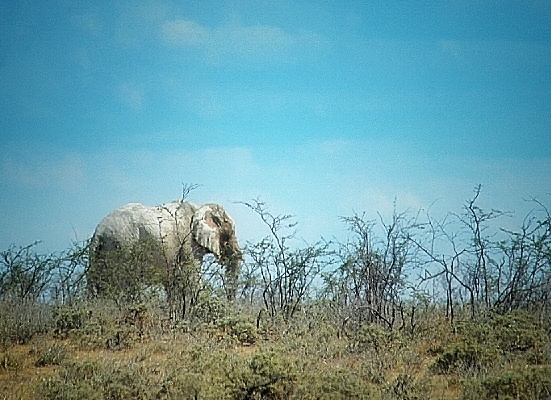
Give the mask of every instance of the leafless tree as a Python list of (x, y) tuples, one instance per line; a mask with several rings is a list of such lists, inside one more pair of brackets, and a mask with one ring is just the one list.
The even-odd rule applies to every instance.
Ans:
[(539, 212), (533, 211), (526, 216), (521, 227), (518, 231), (504, 230), (507, 235), (507, 240), (501, 241), (499, 245), (502, 255), (501, 259), (495, 263), (497, 269), (495, 306), (502, 311), (507, 311), (519, 308), (538, 308), (548, 311), (551, 305), (551, 217), (548, 209), (541, 202), (533, 200), (540, 208)]
[(331, 274), (325, 275), (326, 283), (325, 291), (331, 302), (344, 317), (344, 322), (354, 322), (358, 327), (365, 323), (380, 323), (391, 329), (396, 325), (397, 317), (404, 316), (403, 301), (404, 291), (408, 285), (407, 269), (410, 265), (416, 249), (411, 239), (412, 231), (416, 224), (416, 218), (411, 218), (405, 213), (394, 213), (388, 223), (379, 215), (379, 221), (383, 234), (379, 236), (375, 234), (376, 221), (367, 220), (364, 215), (356, 215), (342, 218), (343, 222), (347, 225), (351, 233), (351, 238), (340, 247), (341, 265)]
[(253, 284), (260, 283), (260, 289), (263, 304), (270, 317), (281, 316), (286, 320), (290, 320), (301, 307), (306, 299), (312, 294), (313, 284), (330, 261), (328, 257), (330, 253), (329, 248), (330, 244), (324, 241), (317, 242), (312, 245), (305, 244), (301, 247), (292, 247), (291, 242), (297, 240), (296, 223), (290, 215), (273, 215), (267, 209), (266, 204), (257, 199), (249, 203), (243, 203), (259, 216), (264, 225), (268, 228), (269, 234), (258, 243), (249, 243), (246, 247), (245, 253), (247, 257), (245, 260), (246, 270), (252, 272), (247, 281), (249, 294), (254, 293)]
[(39, 242), (34, 243), (23, 247), (10, 246), (7, 250), (0, 252), (0, 298), (3, 300), (11, 300), (23, 303), (34, 303), (39, 300), (46, 300), (48, 286), (53, 278), (52, 272), (60, 265), (63, 259), (53, 254), (40, 254), (33, 250)]
[(74, 242), (69, 250), (62, 255), (62, 261), (54, 271), (54, 279), (52, 284), (51, 293), (52, 300), (61, 304), (71, 305), (75, 301), (84, 297), (86, 293), (86, 275), (89, 265), (89, 240), (84, 242)]

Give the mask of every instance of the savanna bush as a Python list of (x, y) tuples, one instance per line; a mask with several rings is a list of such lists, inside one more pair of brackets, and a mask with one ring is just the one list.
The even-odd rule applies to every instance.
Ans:
[(191, 320), (202, 323), (215, 323), (227, 314), (226, 302), (210, 293), (201, 292), (197, 302), (192, 309), (191, 314)]
[(259, 337), (256, 326), (253, 322), (245, 318), (237, 317), (226, 317), (216, 325), (227, 335), (232, 339), (244, 345), (250, 345), (254, 344), (258, 341)]
[(25, 357), (21, 354), (16, 353), (10, 350), (5, 351), (0, 353), (0, 368), (5, 371), (13, 371), (17, 372), (21, 370), (25, 365)]
[(297, 383), (293, 398), (308, 400), (312, 399), (327, 400), (364, 399), (371, 399), (375, 398), (375, 391), (372, 386), (368, 385), (365, 380), (358, 372), (336, 366), (320, 370), (314, 369), (301, 376)]
[(514, 311), (503, 315), (492, 313), (478, 320), (458, 324), (458, 336), (456, 341), (448, 345), (437, 358), (433, 366), (433, 370), (438, 373), (475, 372), (484, 372), (497, 365), (520, 360), (530, 363), (536, 363), (549, 361), (549, 353), (544, 350), (549, 348), (550, 338), (543, 325), (535, 316), (524, 311)]
[(551, 366), (531, 366), (518, 370), (508, 371), (481, 379), (473, 379), (465, 381), (463, 385), (463, 400), (482, 400), (487, 399), (522, 400), (547, 399), (551, 398)]
[(37, 390), (38, 398), (57, 400), (74, 399), (147, 399), (156, 397), (156, 385), (152, 384), (149, 373), (140, 366), (134, 363), (119, 364), (88, 361), (72, 361), (66, 363), (56, 376), (44, 380)]
[(395, 331), (391, 331), (377, 324), (365, 324), (353, 332), (351, 336), (351, 342), (350, 347), (351, 351), (358, 352), (373, 351), (371, 352), (380, 353), (385, 352), (392, 348), (398, 348), (402, 346), (401, 336)]
[(16, 344), (24, 344), (28, 343), (37, 335), (45, 334), (51, 329), (52, 323), (52, 315), (50, 306), (40, 304), (16, 303), (9, 301), (4, 301), (0, 303), (0, 346), (5, 349)]
[(132, 304), (125, 307), (118, 307), (110, 303), (90, 303), (86, 304), (79, 304), (68, 307), (59, 307), (54, 314), (54, 329), (53, 334), (56, 339), (72, 339), (81, 350), (91, 350), (105, 348), (115, 350), (125, 349), (129, 348), (144, 336), (144, 321), (147, 307), (140, 304)]
[(496, 314), (491, 317), (488, 322), (497, 343), (499, 347), (503, 352), (514, 353), (532, 351), (537, 351), (543, 347), (549, 342), (550, 338), (542, 323), (535, 314), (520, 310), (516, 310), (504, 315)]
[(471, 339), (452, 344), (436, 359), (432, 367), (433, 371), (437, 373), (447, 374), (452, 373), (465, 373), (472, 372), (476, 373), (485, 372), (494, 365), (499, 356), (497, 348), (489, 343), (488, 344), (480, 343)]
[(237, 399), (284, 399), (291, 398), (295, 387), (296, 375), (296, 371), (293, 363), (281, 353), (273, 350), (266, 350), (255, 354), (247, 364), (246, 368), (238, 371), (234, 371), (229, 377), (233, 384), (232, 391), (232, 398)]
[(53, 342), (55, 343), (43, 344), (32, 349), (30, 353), (36, 357), (34, 364), (37, 367), (42, 367), (50, 365), (60, 365), (67, 358), (68, 352), (67, 345), (57, 343)]
[(400, 373), (383, 389), (381, 399), (388, 400), (400, 399), (401, 400), (420, 400), (428, 398), (428, 392), (421, 382), (416, 381), (412, 375), (408, 374)]
[(54, 337), (64, 339), (68, 337), (71, 332), (82, 329), (85, 325), (91, 321), (92, 317), (92, 310), (82, 307), (75, 306), (73, 307), (59, 307), (54, 312)]

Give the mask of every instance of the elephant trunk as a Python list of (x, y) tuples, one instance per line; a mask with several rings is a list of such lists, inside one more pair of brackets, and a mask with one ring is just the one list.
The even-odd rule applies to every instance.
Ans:
[(243, 256), (236, 239), (233, 235), (225, 244), (222, 248), (220, 259), (220, 264), (226, 267), (226, 271), (225, 272), (226, 294), (229, 301), (235, 300), (237, 294), (239, 273), (240, 273)]

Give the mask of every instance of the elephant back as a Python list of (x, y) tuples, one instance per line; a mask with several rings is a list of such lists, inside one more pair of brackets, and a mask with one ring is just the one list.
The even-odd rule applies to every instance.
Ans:
[(129, 203), (115, 210), (105, 217), (97, 226), (92, 241), (96, 246), (101, 244), (102, 249), (109, 250), (125, 245), (147, 240), (158, 241), (168, 247), (174, 247), (184, 242), (188, 238), (192, 215), (198, 207), (188, 202), (176, 201), (159, 206), (151, 207), (138, 203)]

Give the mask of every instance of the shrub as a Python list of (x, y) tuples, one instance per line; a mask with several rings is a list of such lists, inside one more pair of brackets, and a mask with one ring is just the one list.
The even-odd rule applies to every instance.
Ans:
[(544, 399), (551, 397), (551, 366), (539, 367), (541, 366), (531, 366), (526, 369), (518, 371), (508, 371), (498, 375), (476, 380), (469, 380), (464, 383), (463, 400), (491, 399), (518, 400)]
[(382, 353), (393, 347), (400, 347), (402, 344), (397, 333), (393, 331), (388, 330), (377, 324), (368, 324), (362, 326), (354, 332), (352, 336), (351, 349), (358, 352), (372, 351), (376, 353)]
[(18, 304), (5, 301), (0, 303), (0, 347), (7, 348), (14, 344), (25, 344), (30, 342), (32, 338), (36, 335), (44, 334), (50, 330), (52, 321), (50, 308), (46, 306), (37, 304), (26, 304), (28, 303)]
[(541, 322), (532, 315), (523, 311), (514, 311), (504, 315), (492, 314), (477, 321), (466, 322), (458, 325), (458, 336), (456, 342), (449, 345), (441, 351), (433, 366), (434, 371), (439, 373), (474, 372), (482, 372), (499, 363), (521, 359), (525, 361), (544, 361), (550, 357), (545, 355), (544, 349), (549, 345), (549, 338)]
[(423, 392), (423, 387), (415, 381), (414, 377), (408, 374), (399, 374), (395, 379), (390, 382), (383, 392), (383, 399), (391, 399), (412, 400), (423, 399), (427, 398), (427, 393)]
[(60, 365), (66, 359), (68, 351), (67, 352), (67, 347), (61, 344), (53, 343), (49, 345), (44, 345), (39, 348), (34, 348), (31, 350), (31, 354), (36, 356), (36, 360), (34, 364), (37, 367), (42, 367), (50, 365)]
[(7, 351), (0, 354), (0, 368), (8, 371), (12, 371), (19, 372), (23, 367), (25, 363), (24, 357), (11, 351)]
[(160, 389), (156, 398), (158, 399), (195, 398), (201, 398), (198, 396), (204, 394), (202, 390), (204, 388), (203, 381), (203, 374), (184, 371), (180, 371), (179, 373), (173, 373), (164, 379), (160, 386)]
[(499, 354), (496, 348), (489, 345), (482, 344), (470, 340), (453, 344), (438, 357), (433, 365), (433, 370), (438, 373), (446, 374), (451, 373), (482, 372), (492, 366)]
[(40, 398), (61, 400), (70, 399), (141, 399), (154, 398), (153, 390), (156, 386), (150, 383), (149, 374), (136, 364), (130, 363), (123, 365), (84, 361), (74, 361), (64, 365), (63, 369), (55, 376), (43, 381), (36, 393)]
[(525, 311), (516, 310), (506, 314), (502, 314), (492, 313), (486, 317), (476, 321), (462, 324), (458, 327), (460, 333), (480, 343), (491, 343), (496, 345), (502, 353), (513, 353), (524, 352), (542, 347), (549, 339), (543, 325), (536, 316)]
[(550, 340), (541, 322), (536, 316), (525, 311), (518, 310), (504, 315), (497, 314), (491, 317), (489, 324), (494, 334), (499, 347), (502, 351), (511, 353), (518, 352), (525, 352), (531, 350), (537, 350)]
[(249, 345), (255, 344), (258, 340), (259, 336), (255, 324), (245, 319), (238, 317), (227, 317), (221, 321), (218, 325), (222, 330), (234, 340), (238, 341), (240, 344)]
[(143, 304), (131, 305), (122, 310), (118, 307), (113, 307), (111, 303), (101, 303), (99, 304), (78, 305), (70, 307), (59, 307), (54, 314), (54, 337), (58, 339), (65, 339), (69, 338), (77, 342), (78, 347), (82, 350), (91, 350), (103, 348), (117, 350), (130, 348), (138, 339), (142, 339), (145, 331), (148, 308)]
[(226, 313), (226, 305), (224, 301), (217, 297), (209, 293), (201, 292), (197, 302), (192, 309), (191, 314), (191, 319), (195, 321), (206, 323), (215, 323), (222, 318), (223, 318)]
[(230, 381), (235, 381), (232, 392), (232, 398), (237, 399), (277, 399), (290, 398), (293, 392), (295, 377), (293, 365), (284, 359), (282, 355), (272, 350), (273, 351), (263, 351), (254, 355), (248, 364), (247, 368), (230, 376)]
[(91, 320), (92, 316), (92, 311), (84, 308), (76, 307), (60, 307), (54, 311), (54, 326), (55, 324), (54, 335), (57, 338), (67, 338), (72, 331), (79, 330), (83, 328), (87, 322)]
[(302, 376), (298, 383), (294, 394), (294, 398), (301, 399), (338, 400), (353, 399), (369, 399), (373, 398), (373, 389), (364, 381), (360, 375), (347, 369), (333, 368), (323, 371), (313, 371), (306, 376)]

